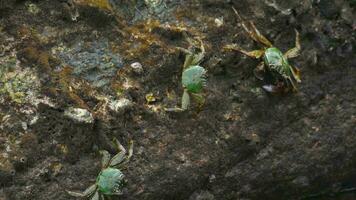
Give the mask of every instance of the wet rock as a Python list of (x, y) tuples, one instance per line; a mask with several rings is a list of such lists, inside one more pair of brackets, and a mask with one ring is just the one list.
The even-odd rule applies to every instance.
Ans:
[(6, 171), (0, 170), (0, 186), (2, 186), (10, 184), (12, 179), (13, 179), (15, 172), (16, 171)]
[(213, 194), (212, 194), (208, 191), (198, 191), (194, 193), (190, 196), (189, 200), (215, 200), (215, 198)]
[[(344, 4), (341, 11), (341, 16), (346, 22), (352, 26), (356, 26), (356, 18), (355, 11), (349, 6), (350, 5)], [(355, 0), (354, 2), (356, 2)]]
[(122, 57), (118, 54), (112, 51), (110, 45), (107, 40), (98, 40), (100, 41), (84, 42), (79, 42), (75, 44), (71, 47), (63, 46), (59, 46), (52, 49), (53, 53), (59, 57), (63, 62), (63, 66), (68, 65), (73, 67), (73, 74), (86, 80), (90, 82), (94, 87), (101, 88), (107, 88), (110, 84), (112, 78), (116, 75), (116, 71), (123, 66)]
[[(265, 4), (279, 12), (283, 14), (284, 15), (290, 15), (292, 14), (291, 7), (292, 6), (289, 2), (288, 8), (282, 8), (279, 3), (275, 0), (264, 0)], [(284, 1), (280, 3), (286, 2)]]
[(68, 117), (72, 119), (77, 122), (82, 123), (93, 123), (94, 121), (94, 119), (92, 115), (88, 110), (79, 108), (71, 108), (73, 107), (66, 109), (64, 113), (64, 116)]
[(149, 13), (156, 14), (158, 14), (164, 12), (167, 7), (166, 2), (161, 0), (145, 0), (145, 3), (149, 10)]
[(13, 0), (2, 0), (0, 3), (0, 14), (2, 14), (9, 11), (14, 7), (16, 2)]
[(3, 190), (4, 189), (0, 189), (0, 199), (3, 200), (8, 200), (8, 199), (5, 194)]
[[(332, 0), (330, 5), (310, 6), (312, 1), (272, 0), (252, 1), (211, 0), (201, 1), (161, 1), (77, 0), (84, 3), (77, 7), (82, 15), (76, 23), (63, 19), (58, 15), (59, 1), (17, 1), (1, 0), (9, 4), (0, 18), (0, 54), (1, 66), (16, 65), (11, 70), (3, 73), (7, 75), (14, 69), (22, 73), (28, 70), (42, 81), (40, 85), (35, 84), (37, 93), (46, 97), (47, 91), (53, 106), (43, 101), (33, 110), (33, 102), (26, 99), (20, 104), (11, 100), (10, 89), (0, 95), (0, 138), (5, 138), (4, 143), (0, 142), (0, 160), (0, 165), (8, 162), (7, 176), (2, 176), (0, 171), (0, 189), (4, 185), (5, 196), (12, 200), (35, 199), (68, 199), (65, 189), (83, 190), (95, 180), (101, 162), (95, 154), (102, 148), (116, 154), (117, 149), (110, 145), (112, 137), (134, 140), (136, 145), (133, 158), (124, 172), (129, 181), (123, 198), (128, 200), (185, 199), (297, 199), (309, 192), (317, 193), (335, 185), (339, 187), (355, 185), (355, 139), (354, 132), (355, 72), (353, 68), (354, 37), (351, 16), (352, 10), (336, 10), (339, 2), (351, 2), (344, 0)], [(257, 50), (257, 44), (248, 39), (232, 10), (232, 5), (251, 21), (283, 50), (287, 50), (294, 42), (294, 34), (288, 34), (296, 27), (302, 35), (302, 55), (290, 61), (302, 70), (302, 82), (299, 93), (281, 95), (267, 94), (259, 89), (263, 83), (254, 78), (253, 69), (259, 62), (234, 52), (222, 56), (221, 47), (229, 43), (240, 43), (245, 50)], [(153, 106), (159, 109), (164, 107), (170, 97), (177, 105), (181, 97), (168, 93), (181, 94), (180, 80), (185, 55), (173, 53), (175, 47), (186, 47), (190, 44), (183, 38), (185, 33), (192, 38), (200, 37), (206, 46), (207, 60), (202, 64), (208, 68), (209, 79), (205, 104), (201, 110), (174, 116), (158, 112), (148, 112)], [(25, 151), (26, 162), (12, 163), (8, 161), (13, 155), (5, 151)], [(133, 73), (130, 64), (138, 60), (144, 67), (144, 74)], [(25, 2), (35, 3), (42, 11), (36, 15), (28, 12)], [(23, 81), (30, 84), (18, 84), (26, 91), (33, 91), (31, 81)], [(17, 60), (16, 53), (20, 48), (24, 55), (20, 63), (11, 61)], [(52, 50), (59, 61), (50, 60), (46, 50)], [(12, 165), (21, 171), (13, 177), (9, 176)], [(86, 9), (88, 2), (98, 3), (97, 8)], [(149, 101), (157, 98), (156, 102), (148, 105), (144, 95), (153, 92), (147, 96)], [(103, 7), (113, 4), (115, 14)], [(22, 26), (28, 27), (25, 34), (18, 34)], [(7, 31), (17, 37), (1, 37)], [(2, 81), (1, 85), (16, 83)], [(37, 37), (28, 38), (31, 32)], [(129, 96), (128, 100), (117, 97)], [(32, 113), (29, 118), (23, 113)]]
[(322, 15), (329, 19), (333, 19), (334, 18), (340, 14), (341, 7), (340, 6), (339, 1), (333, 0), (320, 0), (318, 4), (318, 6)]
[(292, 181), (292, 182), (297, 185), (301, 187), (308, 187), (310, 185), (308, 177), (304, 176), (300, 176), (296, 178)]
[[(9, 151), (10, 150), (7, 144), (7, 148), (4, 153), (4, 149), (1, 155), (0, 153), (0, 186), (5, 185), (7, 186), (9, 184), (16, 173), (16, 171), (10, 160)], [(2, 145), (1, 146), (2, 148)]]
[(33, 71), (32, 71), (28, 69), (24, 69), (18, 68), (17, 70), (9, 72), (3, 74), (2, 80), (0, 82), (0, 95), (8, 95), (12, 101), (13, 101), (20, 104), (23, 103), (34, 103), (36, 98), (38, 94), (38, 90), (40, 85), (39, 80)]

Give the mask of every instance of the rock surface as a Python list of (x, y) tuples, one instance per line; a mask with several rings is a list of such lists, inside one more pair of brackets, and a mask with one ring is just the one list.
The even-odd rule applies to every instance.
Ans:
[[(19, 1), (1, 0), (0, 6), (0, 200), (46, 200), (50, 199), (63, 200), (73, 199), (65, 190), (83, 190), (93, 183), (100, 169), (100, 148), (117, 153), (111, 141), (116, 136), (125, 147), (132, 138), (134, 142), (134, 155), (124, 172), (128, 182), (123, 195), (111, 199), (175, 199), (179, 200), (248, 199), (337, 199), (341, 200), (356, 199), (356, 38), (355, 3), (351, 0), (294, 1), (290, 0), (232, 1), (224, 0), (142, 1), (106, 1), (102, 4), (89, 4), (90, 0), (78, 0), (76, 7), (80, 16), (73, 22), (61, 2), (52, 0), (34, 1)], [(235, 52), (225, 52), (222, 47), (235, 42), (244, 48), (253, 50), (260, 47), (247, 37), (233, 11), (233, 5), (245, 19), (254, 21), (259, 30), (284, 52), (294, 46), (294, 28), (300, 32), (302, 41), (302, 54), (290, 62), (301, 69), (302, 82), (297, 93), (278, 95), (267, 94), (261, 89), (262, 83), (253, 76), (253, 69), (259, 62)], [(184, 31), (191, 37), (201, 37), (208, 52), (202, 65), (207, 70), (208, 80), (205, 94), (206, 102), (203, 108), (181, 113), (165, 113), (164, 108), (179, 106), (182, 89), (180, 84), (184, 55), (176, 47), (189, 48)], [(139, 63), (144, 68), (137, 73), (131, 68), (131, 63)], [(156, 101), (146, 102), (146, 94), (151, 95)], [(68, 110), (76, 108), (83, 116), (73, 111), (68, 118)], [(78, 123), (75, 118), (89, 123)]]

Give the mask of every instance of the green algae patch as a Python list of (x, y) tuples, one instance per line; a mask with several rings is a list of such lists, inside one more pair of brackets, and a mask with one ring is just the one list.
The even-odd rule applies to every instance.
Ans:
[(7, 56), (3, 57), (0, 61), (1, 65), (0, 74), (0, 99), (7, 97), (13, 102), (20, 104), (33, 102), (32, 100), (38, 93), (40, 86), (40, 82), (38, 78), (34, 72), (28, 68), (22, 69), (18, 66), (19, 62), (16, 57), (11, 55), (12, 56)]

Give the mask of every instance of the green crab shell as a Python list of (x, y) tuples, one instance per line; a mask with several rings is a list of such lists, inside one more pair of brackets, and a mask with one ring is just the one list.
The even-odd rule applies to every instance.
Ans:
[(103, 170), (102, 170), (97, 178), (97, 180), (96, 182), (98, 186), (99, 191), (104, 194), (107, 195), (114, 195), (119, 193), (122, 188), (123, 188), (125, 183), (124, 178), (125, 177), (123, 173), (118, 169), (114, 168), (107, 168)]
[(282, 52), (277, 48), (273, 47), (266, 49), (264, 56), (264, 61), (266, 65), (270, 70), (275, 71), (282, 75), (287, 75), (285, 76), (292, 77), (293, 75), (291, 69), (291, 67), (288, 62), (288, 61), (284, 56)]
[(206, 83), (206, 71), (203, 67), (196, 65), (195, 66), (191, 66), (185, 70), (183, 71), (182, 78), (182, 86), (188, 90), (188, 92), (194, 93), (198, 93), (202, 90)]

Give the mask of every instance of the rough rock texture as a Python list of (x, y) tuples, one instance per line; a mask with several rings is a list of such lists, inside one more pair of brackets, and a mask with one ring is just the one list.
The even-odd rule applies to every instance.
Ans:
[[(100, 167), (99, 149), (105, 149), (115, 154), (111, 139), (116, 136), (125, 147), (130, 139), (134, 140), (134, 157), (123, 171), (129, 181), (123, 196), (111, 199), (175, 199), (179, 200), (262, 199), (356, 199), (356, 39), (355, 2), (351, 0), (291, 0), (229, 1), (225, 0), (137, 1), (109, 1), (113, 4), (88, 5), (89, 0), (78, 0), (76, 5), (80, 15), (76, 21), (71, 21), (65, 6), (59, 1), (50, 0), (34, 1), (15, 1), (1, 0), (0, 6), (0, 199), (11, 200), (31, 199), (36, 200), (62, 200), (75, 199), (67, 194), (65, 190), (83, 190), (94, 182)], [(259, 30), (284, 52), (294, 46), (294, 28), (301, 32), (302, 54), (290, 62), (301, 69), (302, 79), (298, 92), (281, 95), (266, 94), (261, 88), (262, 83), (253, 76), (253, 69), (259, 62), (235, 52), (225, 52), (222, 47), (235, 42), (247, 49), (257, 49), (258, 45), (247, 37), (231, 8), (233, 5), (245, 19), (254, 21)], [(208, 70), (208, 81), (205, 93), (206, 103), (201, 110), (195, 108), (183, 113), (166, 113), (163, 108), (179, 106), (182, 90), (180, 81), (184, 56), (175, 47), (189, 48), (184, 36), (184, 30), (192, 37), (202, 37), (207, 52), (205, 61), (201, 65)], [(90, 119), (88, 124), (65, 115), (66, 111), (72, 108), (82, 109)], [(143, 66), (139, 74), (130, 65), (137, 62)], [(154, 102), (146, 102), (146, 94), (155, 98)]]

